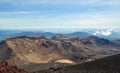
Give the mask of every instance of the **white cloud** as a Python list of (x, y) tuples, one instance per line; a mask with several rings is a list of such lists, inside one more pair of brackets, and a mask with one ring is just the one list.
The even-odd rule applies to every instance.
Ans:
[[(119, 23), (120, 23), (119, 18), (120, 16), (116, 14), (111, 15), (109, 14), (107, 15), (106, 13), (105, 15), (100, 13), (91, 13), (87, 14), (89, 13), (81, 14), (82, 13), (78, 14), (80, 13), (77, 14), (67, 14), (54, 17), (55, 16), (47, 17), (43, 17), (38, 15), (36, 15), (40, 17), (36, 18), (38, 17), (31, 18), (33, 17), (27, 17), (25, 18), (26, 15), (23, 16), (25, 17), (19, 18), (20, 17), (16, 18), (15, 17), (13, 18), (6, 18), (3, 20), (4, 19), (0, 19), (1, 22), (0, 23), (1, 26), (3, 23), (9, 26), (9, 24), (12, 24), (13, 26), (18, 24), (22, 24), (19, 26), (31, 25), (32, 27), (28, 26), (26, 27), (31, 28), (34, 26), (34, 24), (39, 24), (37, 25), (33, 28), (38, 28), (37, 26), (40, 26), (39, 28), (103, 28), (103, 27), (111, 29), (112, 28), (120, 28), (120, 24), (116, 24)], [(4, 14), (25, 14), (23, 13), (27, 14), (28, 13), (29, 15), (29, 12), (16, 12), (18, 13), (14, 12), (12, 13), (7, 12)], [(102, 32), (102, 34), (104, 34), (105, 36), (106, 33)], [(42, 27), (41, 27), (41, 24), (43, 24)], [(34, 12), (33, 15), (34, 17)], [(61, 27), (58, 27), (59, 26)], [(97, 33), (98, 35), (98, 32)], [(108, 34), (108, 31), (107, 33)]]
[(101, 35), (101, 32), (100, 31), (96, 31), (92, 34), (95, 35)]
[[(62, 28), (96, 28), (104, 28), (102, 27), (111, 28), (120, 28), (120, 0), (1, 0), (0, 3), (0, 4), (5, 3), (11, 4), (19, 6), (22, 5), (27, 5), (24, 7), (28, 6), (28, 10), (31, 9), (32, 11), (17, 11), (17, 8), (15, 12), (0, 12), (0, 18), (13, 18), (17, 19), (15, 21), (6, 19), (7, 20), (0, 20), (0, 25), (3, 25), (1, 24), (6, 23), (7, 26), (9, 22), (14, 25), (19, 24), (21, 24), (20, 23), (25, 25), (30, 24), (47, 24), (42, 26), (52, 28), (54, 27), (61, 28), (57, 26), (60, 25), (61, 25)], [(39, 6), (43, 9), (35, 9), (42, 12), (41, 13), (39, 12), (34, 11), (34, 9), (30, 8), (31, 7), (36, 5)], [(53, 6), (51, 6), (51, 9), (47, 9), (50, 7), (46, 7), (46, 9), (42, 8), (42, 4), (45, 4), (47, 6), (52, 5), (59, 5), (54, 8)], [(73, 11), (70, 11), (69, 12), (69, 8), (63, 8), (63, 10), (61, 9), (62, 10), (57, 9), (59, 8), (58, 6), (68, 7), (66, 5), (69, 7), (72, 7), (71, 10), (73, 9)], [(106, 31), (107, 32), (95, 32), (98, 34), (109, 35), (110, 33)], [(76, 9), (74, 12), (74, 7)], [(119, 11), (117, 11), (113, 10), (115, 9)], [(18, 6), (18, 10), (20, 10), (19, 8)], [(96, 8), (99, 7), (101, 8)], [(37, 6), (36, 8), (38, 8)], [(24, 10), (24, 8), (22, 9)], [(78, 12), (77, 10), (78, 8)], [(24, 22), (23, 20), (24, 18)], [(53, 7), (53, 10), (52, 8)], [(13, 9), (14, 11), (14, 8)], [(74, 14), (71, 14), (72, 13)]]
[(100, 31), (96, 31), (92, 34), (95, 35), (97, 36), (98, 35), (106, 36), (110, 36), (112, 33), (112, 31), (106, 30), (102, 31), (104, 30)]
[(108, 31), (101, 31), (101, 34), (105, 36), (108, 36), (112, 34), (112, 32)]
[(2, 24), (7, 23), (15, 22), (15, 20), (11, 19), (7, 18), (9, 19), (4, 18), (0, 18), (0, 25), (4, 25)]

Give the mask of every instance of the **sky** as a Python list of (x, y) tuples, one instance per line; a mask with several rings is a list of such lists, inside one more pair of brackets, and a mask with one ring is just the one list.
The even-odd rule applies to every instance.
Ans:
[(75, 28), (73, 29), (80, 28), (96, 28), (94, 29), (103, 28), (111, 29), (115, 28), (119, 29), (120, 27), (120, 0), (0, 0), (0, 29), (61, 29), (61, 28), (65, 29), (70, 28), (68, 29)]

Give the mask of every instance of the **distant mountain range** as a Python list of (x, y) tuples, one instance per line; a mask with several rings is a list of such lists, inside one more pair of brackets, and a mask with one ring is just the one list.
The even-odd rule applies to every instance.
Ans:
[[(56, 35), (61, 34), (63, 33), (59, 33), (45, 32), (40, 32), (42, 31), (38, 32), (36, 32), (32, 31), (34, 32), (30, 31), (17, 31), (7, 30), (3, 30), (1, 31), (0, 32), (0, 40), (5, 40), (6, 38), (10, 38), (18, 36), (44, 36), (48, 38), (50, 38)], [(64, 34), (62, 35), (71, 36), (78, 36), (83, 37), (91, 35), (85, 32), (75, 32), (73, 33), (68, 34)]]
[(101, 30), (96, 30), (82, 31), (79, 32), (79, 31), (71, 33), (61, 33), (57, 32), (55, 33), (51, 32), (37, 31), (30, 31), (16, 30), (0, 30), (0, 41), (3, 40), (7, 39), (5, 38), (10, 38), (18, 36), (44, 36), (48, 38), (52, 38), (53, 36), (63, 34), (61, 35), (68, 36), (74, 36), (85, 37), (93, 35), (98, 37), (107, 39), (112, 40), (120, 39), (120, 32), (116, 30), (116, 31)]

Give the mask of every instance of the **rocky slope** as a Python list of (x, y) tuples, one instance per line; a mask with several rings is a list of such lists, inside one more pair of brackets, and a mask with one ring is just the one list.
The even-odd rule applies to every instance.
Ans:
[[(98, 58), (99, 58), (115, 54), (119, 53), (120, 47), (120, 46), (118, 43), (112, 42), (108, 40), (99, 38), (94, 36), (82, 38), (78, 37), (63, 37), (64, 36), (56, 37), (55, 35), (54, 39), (48, 39), (42, 36), (40, 37), (31, 37), (23, 36), (21, 37), (17, 37), (9, 39), (7, 39), (4, 41), (0, 43), (0, 62), (7, 62), (8, 64), (13, 66), (14, 65), (20, 68), (23, 68), (29, 71), (31, 69), (27, 67), (29, 67), (33, 65), (56, 63), (65, 63), (72, 65), (70, 64), (75, 64), (79, 63), (92, 61)], [(67, 38), (67, 40), (65, 39)]]
[(56, 68), (52, 69), (44, 70), (36, 72), (37, 73), (119, 73), (120, 71), (120, 54), (119, 54), (117, 55), (116, 55), (108, 57), (103, 58), (90, 62), (76, 65), (72, 66), (68, 66), (55, 69)]
[(23, 70), (24, 69), (19, 69), (15, 66), (10, 66), (6, 63), (2, 65), (0, 65), (0, 73), (29, 73)]

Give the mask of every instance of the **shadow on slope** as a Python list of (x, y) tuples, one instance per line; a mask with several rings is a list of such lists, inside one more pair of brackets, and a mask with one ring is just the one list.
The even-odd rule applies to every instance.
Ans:
[(67, 66), (63, 68), (57, 69), (59, 70), (50, 71), (52, 70), (47, 70), (36, 72), (37, 73), (120, 73), (120, 54), (116, 55), (104, 58), (100, 59), (90, 62), (77, 65), (71, 66)]

